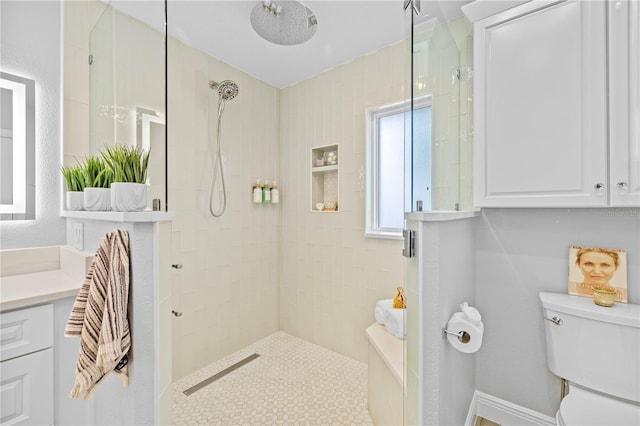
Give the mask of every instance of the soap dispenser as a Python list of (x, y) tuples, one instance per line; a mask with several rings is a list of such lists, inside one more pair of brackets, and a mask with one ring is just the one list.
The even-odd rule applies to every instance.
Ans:
[(266, 180), (264, 186), (263, 184), (262, 193), (262, 202), (263, 204), (267, 204), (271, 202), (271, 193), (270, 188), (267, 181)]
[(253, 202), (256, 203), (261, 203), (262, 201), (262, 189), (261, 184), (259, 178), (253, 188)]
[(271, 203), (279, 203), (279, 191), (277, 187), (277, 183), (275, 180), (271, 190)]

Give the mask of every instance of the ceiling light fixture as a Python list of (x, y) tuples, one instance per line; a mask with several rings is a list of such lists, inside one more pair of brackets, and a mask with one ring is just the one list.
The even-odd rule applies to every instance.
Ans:
[(252, 10), (250, 18), (251, 24), (256, 33), (266, 40), (276, 44), (288, 46), (301, 44), (312, 38), (316, 31), (317, 27), (317, 20), (314, 13), (304, 5), (297, 1), (274, 1), (266, 0), (257, 4)]

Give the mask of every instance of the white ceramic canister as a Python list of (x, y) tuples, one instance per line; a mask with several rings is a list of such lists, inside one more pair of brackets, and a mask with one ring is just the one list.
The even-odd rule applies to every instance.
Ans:
[(143, 211), (146, 207), (147, 203), (147, 185), (143, 183), (133, 183), (115, 182), (111, 184), (111, 207), (112, 211), (129, 212)]
[(66, 206), (67, 210), (72, 211), (80, 211), (84, 210), (84, 191), (68, 191), (66, 194)]
[(84, 204), (85, 210), (90, 211), (107, 211), (111, 210), (110, 205), (110, 188), (104, 188), (86, 187), (83, 192)]

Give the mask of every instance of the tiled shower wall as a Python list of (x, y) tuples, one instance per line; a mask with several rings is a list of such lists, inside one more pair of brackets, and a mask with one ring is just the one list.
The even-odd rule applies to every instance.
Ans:
[[(286, 193), (282, 207), (282, 269), (280, 285), (280, 327), (284, 331), (363, 362), (367, 362), (367, 343), (364, 329), (374, 322), (374, 305), (377, 300), (394, 296), (395, 287), (402, 284), (401, 241), (365, 238), (365, 151), (365, 109), (401, 101), (405, 95), (403, 89), (405, 74), (405, 44), (398, 43), (286, 88), (281, 92), (281, 174)], [(339, 143), (339, 213), (310, 212), (310, 148)]]
[[(173, 322), (173, 376), (175, 380), (278, 330), (278, 290), (280, 263), (280, 205), (252, 204), (252, 184), (259, 179), (279, 182), (279, 90), (178, 41), (171, 40), (169, 46), (169, 184), (168, 207), (175, 215), (173, 223), (173, 262), (183, 264), (183, 269), (173, 271), (173, 309), (184, 314)], [(239, 96), (227, 102), (222, 119), (222, 137), (221, 146), (227, 194), (227, 211), (219, 218), (212, 218), (207, 210), (212, 167), (208, 137), (216, 134), (218, 94), (209, 88), (209, 80), (219, 81), (233, 79), (239, 85)], [(279, 185), (283, 200), (289, 197), (287, 185)]]

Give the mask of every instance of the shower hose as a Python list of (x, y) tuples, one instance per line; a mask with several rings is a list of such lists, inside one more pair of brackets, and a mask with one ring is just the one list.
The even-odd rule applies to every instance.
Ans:
[[(225, 99), (220, 95), (218, 104), (217, 127), (217, 136), (215, 149), (211, 145), (211, 154), (213, 165), (213, 172), (209, 198), (209, 211), (213, 217), (220, 217), (224, 212), (226, 208), (226, 191), (220, 145), (221, 147), (221, 119), (225, 104)], [(213, 205), (213, 197), (218, 173), (219, 173), (222, 190), (222, 202), (219, 210), (214, 210)]]

